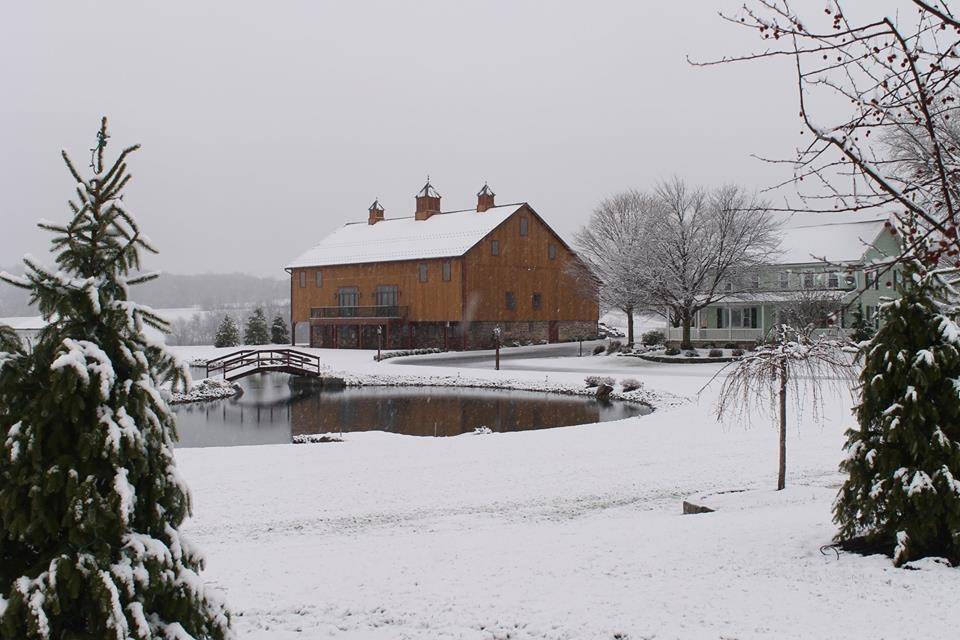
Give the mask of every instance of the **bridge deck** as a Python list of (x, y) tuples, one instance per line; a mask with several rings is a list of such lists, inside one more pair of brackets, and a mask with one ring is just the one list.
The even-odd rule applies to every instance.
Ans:
[(253, 374), (272, 371), (287, 373), (292, 375), (321, 376), (321, 362), (318, 356), (293, 349), (252, 349), (234, 352), (208, 361), (206, 365), (207, 377), (221, 376), (230, 382)]

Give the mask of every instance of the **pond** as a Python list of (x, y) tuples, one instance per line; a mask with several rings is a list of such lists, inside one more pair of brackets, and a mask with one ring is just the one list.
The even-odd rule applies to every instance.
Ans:
[(246, 377), (239, 382), (244, 391), (241, 396), (224, 400), (175, 405), (181, 447), (224, 446), (289, 443), (295, 435), (377, 430), (416, 436), (451, 436), (473, 432), (478, 426), (501, 432), (549, 428), (624, 419), (649, 413), (649, 408), (634, 403), (598, 401), (592, 398), (538, 392), (485, 389), (426, 387), (353, 387), (341, 390), (322, 390), (309, 383), (309, 379), (294, 379), (285, 374), (271, 373)]

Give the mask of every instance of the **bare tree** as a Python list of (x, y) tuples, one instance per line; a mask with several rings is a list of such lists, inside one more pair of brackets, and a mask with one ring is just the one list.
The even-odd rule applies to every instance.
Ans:
[(804, 408), (810, 408), (817, 420), (822, 414), (824, 390), (832, 390), (839, 394), (844, 390), (850, 391), (854, 377), (850, 355), (843, 350), (840, 342), (824, 338), (814, 339), (806, 331), (799, 331), (786, 325), (778, 325), (771, 336), (771, 340), (736, 361), (722, 384), (716, 410), (717, 420), (731, 417), (746, 418), (754, 408), (769, 415), (779, 424), (779, 449), (777, 491), (785, 488), (786, 466), (786, 440), (788, 417), (788, 400), (792, 397), (792, 405), (798, 421)]
[(648, 218), (643, 245), (642, 276), (639, 280), (646, 293), (647, 302), (677, 320), (683, 329), (681, 347), (690, 348), (691, 325), (697, 312), (729, 295), (725, 282), (732, 282), (770, 259), (778, 247), (779, 237), (777, 224), (767, 213), (765, 204), (738, 187), (730, 185), (710, 191), (689, 186), (678, 177), (659, 185), (655, 192), (659, 205)]
[(593, 212), (588, 223), (574, 235), (574, 242), (581, 262), (570, 262), (571, 275), (589, 291), (599, 291), (600, 304), (605, 308), (622, 310), (626, 315), (628, 324), (627, 343), (634, 343), (634, 313), (645, 305), (645, 289), (641, 281), (643, 273), (639, 267), (642, 251), (644, 228), (650, 218), (650, 214), (658, 205), (657, 201), (649, 195), (635, 190), (629, 190), (603, 200)]
[[(957, 107), (956, 82), (960, 69), (960, 21), (943, 0), (905, 0), (905, 4), (915, 10), (909, 18), (878, 17), (860, 22), (850, 21), (840, 0), (829, 2), (825, 10), (804, 4), (803, 14), (786, 0), (754, 0), (735, 15), (720, 15), (731, 22), (755, 31), (767, 45), (763, 51), (700, 64), (713, 64), (781, 57), (793, 61), (802, 129), (813, 137), (789, 160), (770, 160), (789, 164), (794, 171), (790, 182), (798, 187), (799, 201), (785, 206), (787, 210), (813, 212), (878, 210), (895, 217), (892, 223), (904, 237), (904, 251), (890, 260), (887, 269), (910, 253), (928, 265), (960, 265), (960, 240), (958, 236), (958, 179), (960, 175), (960, 150), (955, 122)], [(839, 103), (849, 106), (839, 117), (831, 117), (824, 107)]]

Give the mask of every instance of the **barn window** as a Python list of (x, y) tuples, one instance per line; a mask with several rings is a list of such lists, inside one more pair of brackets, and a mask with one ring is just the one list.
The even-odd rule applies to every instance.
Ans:
[(396, 307), (398, 303), (399, 293), (399, 289), (397, 285), (379, 285), (376, 289), (375, 293), (376, 299), (376, 305), (379, 307)]
[(419, 282), (428, 282), (428, 267), (427, 263), (420, 263), (418, 266), (418, 274)]
[(300, 288), (305, 288), (306, 286), (306, 272), (304, 271), (300, 271), (299, 274), (299, 284)]
[(529, 218), (525, 216), (520, 217), (520, 236), (527, 236), (529, 231)]
[(494, 239), (495, 240), (491, 240), (491, 255), (496, 256), (500, 256), (500, 250), (499, 241)]
[(451, 281), (451, 261), (444, 261), (442, 264), (442, 281)]
[(322, 271), (319, 270), (315, 272), (315, 281), (316, 287), (320, 288), (323, 286), (323, 282)]
[(556, 259), (557, 255), (557, 247), (553, 242), (548, 245), (548, 259), (552, 260)]
[(515, 296), (513, 292), (508, 291), (505, 295), (505, 299), (506, 309), (511, 310), (516, 310), (516, 300)]
[(351, 317), (356, 314), (360, 296), (358, 287), (344, 287), (337, 290), (337, 294), (341, 317)]
[(532, 294), (532, 309), (536, 310), (540, 309), (542, 305), (542, 296), (540, 292), (536, 292)]

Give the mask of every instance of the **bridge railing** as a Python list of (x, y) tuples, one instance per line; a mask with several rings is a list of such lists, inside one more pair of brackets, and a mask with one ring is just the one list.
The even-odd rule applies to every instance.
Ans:
[(321, 375), (321, 361), (318, 356), (308, 353), (291, 349), (264, 349), (260, 350), (243, 350), (224, 355), (208, 361), (206, 365), (206, 377), (221, 375), (225, 378), (229, 378), (231, 373), (251, 366), (253, 371), (282, 368), (299, 371), (306, 374)]

